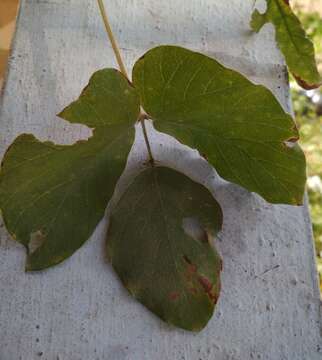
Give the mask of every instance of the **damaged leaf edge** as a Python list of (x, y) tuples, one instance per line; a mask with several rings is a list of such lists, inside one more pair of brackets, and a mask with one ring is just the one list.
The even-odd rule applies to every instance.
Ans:
[[(299, 86), (306, 90), (310, 90), (318, 88), (322, 85), (322, 77), (319, 73), (317, 68), (316, 70), (319, 76), (319, 82), (311, 84), (307, 82), (289, 68), (286, 60), (286, 56), (280, 46), (279, 42), (277, 38), (277, 34), (275, 25), (267, 16), (268, 8), (264, 13), (260, 13), (256, 8), (252, 14), (250, 24), (251, 28), (254, 32), (259, 33), (262, 28), (265, 24), (269, 22), (274, 26), (275, 32), (275, 40), (279, 49), (282, 53), (287, 65), (288, 69), (295, 79)], [(304, 28), (302, 24), (294, 12), (292, 10), (292, 14), (297, 22), (299, 27), (303, 31), (305, 39), (309, 42), (314, 50), (314, 45), (312, 41), (308, 37)], [(289, 0), (284, 0), (285, 4), (291, 9)], [(313, 54), (315, 60), (315, 50)], [(316, 64), (316, 59), (315, 62)]]

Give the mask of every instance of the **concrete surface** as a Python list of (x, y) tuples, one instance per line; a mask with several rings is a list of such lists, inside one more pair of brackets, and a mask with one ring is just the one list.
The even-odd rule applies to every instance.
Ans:
[[(179, 169), (210, 188), (224, 209), (224, 229), (215, 243), (224, 259), (223, 288), (214, 317), (203, 332), (195, 334), (169, 327), (131, 298), (123, 288), (104, 257), (104, 237), (109, 215), (101, 222), (89, 242), (68, 260), (56, 267), (39, 273), (24, 274), (25, 253), (22, 247), (9, 238), (4, 228), (1, 229), (0, 264), (0, 360), (180, 360), (317, 360), (322, 358), (320, 304), (311, 228), (307, 207), (274, 206), (238, 187), (219, 179), (215, 172), (196, 152), (181, 145), (167, 136), (157, 133), (149, 126), (153, 149), (159, 161)], [(7, 84), (0, 105), (0, 149), (1, 155), (17, 135), (24, 132), (33, 133), (41, 139), (48, 139), (61, 143), (68, 143), (89, 136), (89, 130), (83, 126), (71, 125), (55, 116), (64, 106), (77, 97), (92, 73), (99, 68), (116, 65), (101, 22), (95, 1), (79, 0), (23, 0)], [(254, 4), (253, 0), (214, 1), (210, 0), (173, 1), (141, 0), (111, 0), (106, 2), (127, 65), (130, 70), (136, 58), (156, 44), (178, 44), (201, 51), (242, 72), (254, 81), (268, 86), (286, 109), (290, 110), (289, 95), (282, 58), (276, 47), (272, 27), (267, 25), (259, 35), (250, 35), (248, 23)], [(129, 175), (137, 170), (146, 157), (141, 131), (137, 128), (137, 140), (115, 198), (123, 191)]]

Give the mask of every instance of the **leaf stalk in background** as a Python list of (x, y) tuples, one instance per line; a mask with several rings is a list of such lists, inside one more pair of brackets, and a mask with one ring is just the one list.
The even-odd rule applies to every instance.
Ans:
[[(106, 9), (102, 0), (97, 0), (100, 11), (101, 16), (110, 42), (118, 64), (119, 68), (121, 72), (128, 80), (130, 83), (130, 80), (120, 52), (119, 47), (116, 40), (114, 35), (108, 18)], [(151, 149), (145, 124), (145, 120), (147, 119), (147, 115), (141, 111), (138, 121), (141, 123), (143, 134), (150, 160), (150, 163), (153, 167), (154, 163), (154, 160)]]

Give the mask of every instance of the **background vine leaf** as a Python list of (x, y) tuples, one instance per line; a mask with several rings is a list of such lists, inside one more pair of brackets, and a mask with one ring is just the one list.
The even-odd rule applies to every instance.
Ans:
[(134, 179), (124, 194), (111, 215), (107, 241), (108, 255), (113, 266), (125, 286), (133, 296), (162, 319), (174, 325), (188, 330), (199, 331), (205, 326), (211, 317), (220, 291), (220, 275), (222, 263), (218, 253), (210, 246), (209, 239), (220, 230), (222, 223), (222, 213), (219, 205), (206, 188), (174, 170), (162, 167), (153, 167), (145, 170)]
[[(268, 201), (273, 203), (302, 204), (306, 176), (304, 154), (296, 142), (298, 138), (298, 131), (291, 116), (286, 114), (276, 99), (269, 90), (262, 86), (254, 84), (237, 72), (226, 68), (213, 59), (201, 54), (178, 47), (170, 46), (161, 46), (148, 51), (135, 65), (133, 72), (133, 83), (139, 92), (144, 109), (154, 121), (155, 128), (175, 137), (183, 143), (199, 150), (216, 169), (223, 178), (238, 184), (251, 191), (256, 192)], [(293, 142), (292, 147), (288, 146), (285, 142)]]
[(39, 270), (59, 263), (74, 253), (89, 237), (102, 217), (115, 185), (125, 166), (134, 138), (134, 125), (139, 113), (139, 99), (137, 93), (120, 73), (110, 68), (95, 73), (80, 98), (65, 109), (59, 116), (71, 122), (85, 124), (94, 129), (92, 137), (86, 141), (80, 141), (71, 146), (57, 145), (51, 142), (40, 142), (32, 135), (24, 134), (18, 137), (10, 147), (4, 157), (0, 175), (0, 205), (6, 226), (12, 236), (26, 247), (28, 253), (27, 270)]
[(277, 43), (284, 56), (289, 69), (300, 86), (306, 89), (312, 89), (320, 86), (322, 80), (317, 68), (313, 43), (307, 36), (299, 20), (293, 12), (290, 6), (289, 1), (285, 0), (267, 0), (267, 10), (263, 15), (257, 10), (253, 11), (251, 26), (254, 31), (259, 32), (263, 25), (270, 22), (274, 25)]

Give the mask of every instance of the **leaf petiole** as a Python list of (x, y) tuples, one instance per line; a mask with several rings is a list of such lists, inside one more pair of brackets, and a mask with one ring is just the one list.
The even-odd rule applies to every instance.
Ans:
[(108, 19), (106, 10), (104, 4), (102, 0), (97, 0), (100, 11), (106, 30), (109, 39), (111, 44), (120, 70), (125, 77), (129, 80), (129, 78), (123, 61), (115, 38)]
[(145, 120), (149, 119), (148, 118), (148, 117), (145, 113), (141, 111), (140, 115), (138, 120), (141, 124), (144, 137), (148, 152), (150, 160), (149, 161), (152, 166), (154, 166), (154, 159), (152, 153), (151, 147), (149, 141), (147, 132), (145, 124)]

